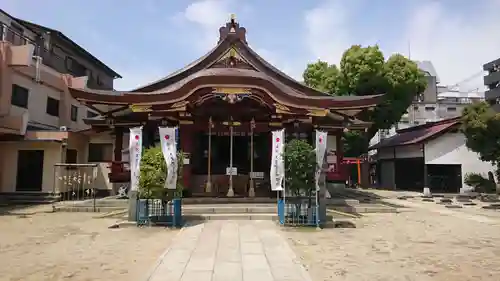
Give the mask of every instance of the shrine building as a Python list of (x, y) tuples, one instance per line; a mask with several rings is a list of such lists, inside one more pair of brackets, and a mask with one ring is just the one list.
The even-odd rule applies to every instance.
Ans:
[(143, 126), (143, 146), (148, 147), (159, 143), (158, 126), (178, 126), (178, 147), (185, 155), (183, 174), (184, 187), (194, 196), (228, 196), (229, 183), (228, 168), (232, 165), (232, 188), (235, 196), (248, 197), (250, 187), (255, 188), (250, 196), (270, 196), (269, 177), (271, 157), (271, 131), (285, 128), (286, 138), (303, 138), (313, 144), (315, 129), (328, 131), (327, 161), (329, 165), (328, 180), (345, 180), (338, 163), (342, 163), (342, 145), (341, 136), (344, 130), (364, 130), (372, 124), (357, 119), (360, 112), (374, 108), (381, 100), (381, 95), (351, 96), (332, 96), (308, 87), (283, 73), (259, 56), (248, 44), (245, 29), (233, 18), (219, 29), (220, 37), (216, 46), (203, 57), (162, 79), (130, 91), (112, 91), (70, 87), (69, 92), (74, 99), (98, 112), (100, 116), (84, 119), (85, 123), (91, 126), (90, 135), (110, 134), (114, 142), (114, 152), (109, 177), (110, 182), (117, 183), (127, 182), (131, 179), (128, 167), (128, 139), (129, 128)]

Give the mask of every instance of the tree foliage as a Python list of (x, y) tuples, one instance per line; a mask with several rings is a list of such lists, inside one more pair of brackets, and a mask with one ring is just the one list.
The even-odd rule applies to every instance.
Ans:
[(500, 161), (500, 114), (491, 109), (488, 103), (484, 102), (472, 104), (463, 110), (461, 119), (462, 123), (461, 129), (466, 138), (466, 146), (479, 154), (481, 160), (491, 162), (499, 167)]
[[(164, 187), (167, 174), (167, 168), (162, 151), (160, 146), (155, 146), (145, 149), (144, 149), (141, 161), (140, 169), (139, 188), (139, 197), (146, 199), (166, 199), (167, 190)], [(177, 159), (178, 163), (177, 190), (175, 191), (182, 193), (182, 178), (183, 156), (183, 152), (177, 152)]]
[(314, 149), (311, 145), (304, 140), (294, 139), (285, 144), (284, 160), (285, 164), (285, 181), (286, 189), (290, 190), (294, 196), (300, 196), (305, 195), (310, 196), (315, 189), (316, 156)]
[(386, 60), (378, 46), (363, 47), (355, 45), (345, 51), (338, 67), (323, 61), (318, 61), (308, 65), (303, 74), (305, 84), (309, 86), (332, 95), (354, 95), (358, 96), (384, 94), (384, 101), (373, 110), (361, 113), (358, 117), (365, 121), (373, 122), (373, 126), (366, 132), (349, 132), (344, 135), (346, 155), (357, 156), (365, 152), (369, 141), (379, 129), (388, 129), (400, 120), (415, 97), (423, 92), (426, 86), (426, 81), (423, 73), (414, 62), (399, 54), (394, 54)]

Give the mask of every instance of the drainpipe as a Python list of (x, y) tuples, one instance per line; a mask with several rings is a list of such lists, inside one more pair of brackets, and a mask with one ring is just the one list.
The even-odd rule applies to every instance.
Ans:
[(431, 196), (431, 192), (429, 187), (428, 186), (428, 173), (425, 156), (425, 144), (422, 144), (422, 148), (421, 148), (423, 156), (424, 165), (423, 170), (424, 175), (423, 182), (423, 195), (426, 196)]

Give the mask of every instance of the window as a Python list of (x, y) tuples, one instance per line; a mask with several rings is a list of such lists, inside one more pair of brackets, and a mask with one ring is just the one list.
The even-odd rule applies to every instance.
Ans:
[(28, 106), (29, 90), (16, 84), (13, 84), (12, 87), (11, 104), (20, 107), (27, 108)]
[(435, 109), (435, 107), (431, 106), (427, 107), (425, 107), (425, 110), (428, 111), (434, 111)]
[(419, 108), (418, 106), (414, 106), (413, 108), (416, 112), (417, 110), (418, 112)]
[[(77, 164), (77, 150), (75, 149), (66, 149), (65, 162), (67, 164)], [(77, 168), (76, 166), (67, 166), (66, 169), (69, 170), (73, 170)]]
[(71, 105), (71, 120), (76, 122), (78, 117), (78, 107), (74, 105)]
[(58, 117), (59, 115), (59, 100), (49, 97), (47, 98), (46, 113), (49, 114), (49, 115)]
[(67, 149), (66, 152), (66, 163), (71, 164), (76, 164), (77, 162), (77, 150), (75, 149)]
[(98, 116), (98, 114), (92, 111), (88, 110), (87, 113), (87, 118), (93, 118), (97, 116)]
[(90, 143), (88, 148), (88, 162), (107, 162), (112, 160), (112, 152), (113, 146), (112, 144), (94, 143)]
[(102, 86), (103, 84), (103, 83), (99, 75), (97, 75), (97, 80), (96, 78), (97, 82), (96, 80), (97, 84), (97, 85)]
[(25, 44), (26, 41), (23, 35), (24, 29), (19, 25), (14, 22), (11, 22), (10, 28), (7, 28), (6, 36), (6, 40), (10, 42), (14, 45), (16, 46)]
[(67, 56), (69, 57), (66, 57), (65, 62), (66, 69), (72, 74), (76, 76), (86, 76), (87, 74), (87, 69), (81, 64), (71, 57)]
[(447, 111), (457, 111), (457, 108), (455, 107), (447, 107)]

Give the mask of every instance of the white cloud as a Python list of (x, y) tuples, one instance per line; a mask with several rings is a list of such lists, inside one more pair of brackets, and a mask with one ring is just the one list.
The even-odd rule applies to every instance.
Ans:
[(401, 42), (398, 47), (405, 46), (410, 42), (411, 58), (418, 60), (430, 60), (434, 65), (443, 84), (455, 84), (477, 74), (474, 78), (460, 85), (460, 89), (465, 91), (477, 88), (483, 89), (482, 70), (482, 65), (490, 61), (500, 57), (500, 35), (497, 31), (500, 26), (500, 18), (497, 13), (500, 6), (498, 0), (482, 1), (485, 7), (482, 15), (474, 12), (460, 14), (454, 13), (440, 2), (431, 2), (418, 6), (413, 10), (408, 22), (405, 34), (405, 42)]
[(201, 37), (194, 41), (197, 47), (202, 50), (206, 51), (214, 47), (217, 42), (219, 36), (218, 31), (221, 26), (229, 19), (231, 13), (230, 8), (231, 0), (203, 0), (201, 1), (194, 2), (187, 6), (185, 10), (175, 16), (174, 19), (178, 24), (194, 24), (196, 28), (199, 28), (201, 32)]
[[(190, 4), (180, 13), (174, 16), (173, 20), (178, 24), (193, 24), (196, 30), (191, 30), (202, 37), (196, 40), (188, 39), (191, 42), (196, 42), (196, 48), (204, 52), (213, 48), (216, 44), (219, 37), (219, 28), (224, 25), (232, 13), (238, 14), (238, 18), (247, 16), (253, 12), (251, 7), (244, 3), (234, 0), (202, 0)], [(300, 69), (292, 67), (290, 63), (285, 63), (285, 59), (278, 54), (267, 49), (256, 47), (254, 50), (261, 56), (269, 62), (281, 70), (294, 78), (301, 79), (303, 68), (298, 71), (294, 71)], [(244, 21), (241, 25), (244, 26)]]
[[(364, 44), (368, 42), (376, 42), (381, 44), (386, 55), (396, 52), (408, 55), (409, 45), (411, 52), (411, 58), (417, 60), (430, 60), (434, 65), (443, 84), (454, 84), (476, 75), (472, 79), (460, 84), (460, 89), (464, 91), (476, 88), (483, 89), (482, 65), (487, 62), (500, 57), (500, 33), (496, 32), (500, 24), (500, 17), (496, 14), (500, 5), (500, 0), (485, 0), (480, 2), (484, 7), (483, 11), (474, 11), (458, 13), (438, 1), (420, 2), (411, 8), (407, 22), (403, 23), (404, 33), (399, 36), (400, 40), (394, 43), (369, 38), (362, 39), (358, 42), (352, 38), (349, 26), (358, 19), (350, 16), (352, 11), (345, 2), (338, 0), (326, 0), (319, 6), (306, 12), (304, 18), (304, 23), (307, 32), (305, 38), (312, 59), (322, 59), (334, 64), (339, 62), (343, 52), (353, 44)], [(395, 14), (403, 11), (394, 11)]]
[(349, 17), (349, 12), (341, 0), (327, 0), (318, 6), (308, 11), (304, 14), (304, 22), (306, 30), (306, 36), (305, 41), (311, 55), (310, 61), (321, 59), (330, 63), (338, 64), (343, 53), (352, 43), (349, 37), (348, 29), (346, 25)]

